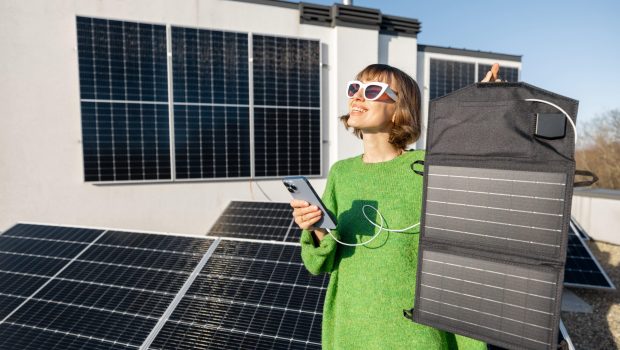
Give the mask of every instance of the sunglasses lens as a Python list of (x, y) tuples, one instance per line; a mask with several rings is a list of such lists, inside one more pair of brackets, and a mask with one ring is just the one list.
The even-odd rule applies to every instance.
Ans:
[(382, 91), (382, 87), (377, 85), (370, 85), (365, 88), (365, 97), (368, 99), (373, 99), (378, 98)]
[(347, 93), (349, 97), (353, 97), (357, 92), (360, 88), (360, 85), (356, 83), (352, 83), (350, 84), (349, 84)]

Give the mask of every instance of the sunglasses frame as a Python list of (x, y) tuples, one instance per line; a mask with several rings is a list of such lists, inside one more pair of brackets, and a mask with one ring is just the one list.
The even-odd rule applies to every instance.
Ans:
[[(353, 98), (357, 92), (353, 96), (349, 96), (349, 91), (352, 84), (359, 84), (360, 88), (358, 89), (363, 89), (363, 95), (366, 100), (373, 101), (378, 99), (385, 93), (395, 102), (399, 99), (395, 92), (391, 89), (387, 83), (381, 82), (372, 82), (364, 83), (360, 81), (354, 80), (347, 83), (346, 94), (349, 99)], [(366, 95), (366, 88), (372, 85), (376, 85), (381, 87), (381, 91), (373, 98), (368, 98)]]

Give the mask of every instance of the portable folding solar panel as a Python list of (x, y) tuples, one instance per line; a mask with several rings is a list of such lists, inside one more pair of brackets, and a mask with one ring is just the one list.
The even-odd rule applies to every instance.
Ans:
[(424, 174), (424, 191), (415, 303), (412, 316), (414, 321), (511, 349), (554, 349), (557, 345), (563, 278), (575, 167), (573, 157), (575, 140), (573, 130), (567, 130), (563, 110), (575, 121), (578, 102), (524, 83), (478, 83), (459, 90), (431, 102)]

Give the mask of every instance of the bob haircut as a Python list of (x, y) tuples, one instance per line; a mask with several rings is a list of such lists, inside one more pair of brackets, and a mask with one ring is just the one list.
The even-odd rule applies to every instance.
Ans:
[[(418, 140), (421, 131), (420, 120), (420, 112), (421, 100), (419, 87), (413, 78), (397, 68), (383, 64), (371, 64), (357, 74), (356, 79), (362, 81), (378, 81), (393, 84), (398, 96), (394, 118), (394, 124), (389, 136), (389, 143), (404, 150), (410, 144)], [(340, 117), (345, 127), (349, 129), (348, 121), (349, 113)], [(353, 128), (353, 133), (362, 140), (363, 134), (361, 129)]]

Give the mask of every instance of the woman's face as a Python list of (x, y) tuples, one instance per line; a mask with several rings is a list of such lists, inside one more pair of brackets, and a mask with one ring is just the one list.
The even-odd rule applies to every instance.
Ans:
[[(396, 108), (396, 103), (385, 93), (380, 97), (373, 101), (365, 99), (363, 89), (359, 89), (348, 101), (349, 113), (347, 124), (351, 127), (359, 129), (366, 133), (387, 132), (391, 130), (393, 123), (393, 118)], [(391, 89), (398, 93), (398, 91), (393, 84), (377, 79), (372, 80), (367, 79), (359, 81), (366, 83), (376, 81), (388, 83)]]

